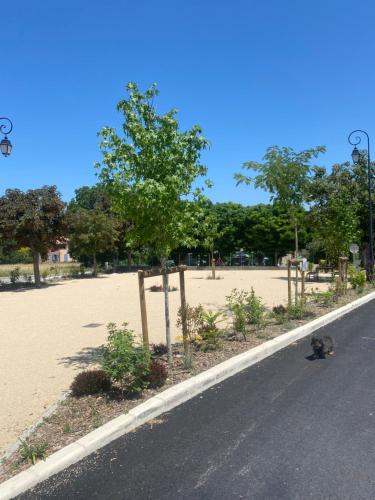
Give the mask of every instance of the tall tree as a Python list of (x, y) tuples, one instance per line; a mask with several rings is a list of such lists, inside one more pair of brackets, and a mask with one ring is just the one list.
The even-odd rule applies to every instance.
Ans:
[(332, 170), (328, 175), (324, 167), (314, 168), (314, 175), (310, 187), (310, 200), (312, 204), (310, 217), (313, 222), (315, 241), (320, 243), (326, 254), (327, 258), (333, 262), (337, 262), (339, 257), (349, 255), (349, 247), (351, 243), (360, 243), (361, 233), (361, 186), (355, 180), (355, 173), (349, 164), (333, 165)]
[[(195, 181), (206, 174), (206, 167), (200, 163), (201, 151), (208, 146), (207, 140), (202, 136), (200, 127), (196, 125), (184, 132), (180, 131), (175, 108), (162, 115), (157, 114), (153, 103), (158, 92), (155, 84), (142, 94), (135, 83), (127, 84), (128, 98), (120, 101), (116, 109), (124, 115), (123, 136), (118, 135), (114, 128), (104, 127), (100, 133), (103, 158), (100, 168), (100, 179), (106, 186), (112, 198), (113, 208), (118, 215), (130, 222), (128, 237), (131, 245), (139, 246), (144, 245), (152, 248), (164, 264), (172, 249), (192, 241), (192, 234), (196, 220), (196, 204), (192, 202), (201, 196), (202, 188), (193, 188)], [(170, 344), (168, 302), (168, 280), (167, 275), (163, 276), (166, 310), (167, 340)]]
[(41, 284), (39, 266), (41, 257), (45, 257), (49, 251), (57, 248), (65, 243), (67, 230), (65, 214), (65, 205), (56, 186), (43, 186), (45, 187), (24, 192), (18, 189), (8, 189), (0, 199), (0, 233), (3, 238), (11, 242), (18, 248), (29, 247), (32, 252), (35, 284), (38, 288)]
[(253, 183), (256, 188), (261, 188), (271, 193), (271, 200), (283, 209), (287, 210), (294, 226), (295, 236), (295, 256), (298, 257), (299, 248), (298, 241), (298, 215), (301, 209), (308, 198), (308, 187), (310, 180), (312, 167), (310, 163), (312, 159), (318, 157), (321, 153), (325, 152), (325, 146), (320, 146), (299, 152), (295, 152), (291, 147), (285, 147), (272, 146), (266, 150), (262, 163), (253, 161), (249, 161), (243, 164), (244, 169), (260, 172), (254, 178), (238, 173), (234, 176), (238, 184), (242, 183), (249, 184)]
[(93, 262), (93, 275), (97, 276), (97, 254), (105, 252), (114, 248), (119, 236), (119, 224), (113, 217), (99, 210), (92, 210), (80, 208), (69, 215), (69, 250), (72, 255), (80, 258), (85, 257), (91, 257)]

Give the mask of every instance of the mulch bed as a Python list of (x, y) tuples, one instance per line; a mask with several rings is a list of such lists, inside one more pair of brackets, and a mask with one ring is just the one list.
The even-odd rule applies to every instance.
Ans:
[[(27, 441), (30, 446), (40, 443), (48, 443), (47, 455), (51, 454), (73, 442), (100, 426), (120, 415), (126, 413), (136, 406), (162, 391), (218, 364), (234, 356), (250, 349), (328, 312), (354, 300), (367, 293), (371, 292), (374, 288), (368, 287), (361, 294), (351, 289), (335, 303), (329, 307), (311, 303), (308, 304), (308, 315), (302, 320), (289, 320), (279, 324), (272, 318), (268, 318), (263, 328), (250, 330), (246, 341), (230, 332), (224, 338), (220, 350), (209, 352), (193, 351), (192, 356), (192, 370), (186, 370), (184, 366), (183, 348), (180, 344), (174, 345), (174, 355), (173, 364), (169, 368), (166, 384), (158, 389), (148, 389), (136, 397), (125, 397), (115, 391), (99, 395), (76, 398), (69, 396), (62, 402), (51, 416), (44, 419)], [(7, 480), (12, 476), (28, 468), (30, 463), (22, 459), (18, 450), (0, 466), (0, 482)], [(153, 356), (166, 362), (166, 356)]]

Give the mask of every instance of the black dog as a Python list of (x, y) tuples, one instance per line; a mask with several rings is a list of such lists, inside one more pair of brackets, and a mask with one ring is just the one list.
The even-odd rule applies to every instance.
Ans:
[(311, 340), (311, 345), (313, 349), (315, 360), (316, 358), (325, 359), (326, 355), (332, 355), (333, 353), (333, 341), (331, 337), (329, 336), (325, 336), (321, 337), (313, 336)]

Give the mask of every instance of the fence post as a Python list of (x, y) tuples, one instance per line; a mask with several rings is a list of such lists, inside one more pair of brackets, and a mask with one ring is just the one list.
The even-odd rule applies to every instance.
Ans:
[(184, 353), (186, 357), (188, 355), (189, 345), (187, 326), (186, 303), (185, 283), (184, 270), (180, 269), (179, 270), (180, 287), (181, 305), (181, 315), (182, 329), (183, 337)]
[(143, 345), (147, 348), (149, 345), (148, 328), (147, 319), (147, 315), (145, 295), (144, 282), (144, 274), (142, 270), (139, 270), (138, 273), (139, 291), (140, 301), (141, 317), (142, 325)]

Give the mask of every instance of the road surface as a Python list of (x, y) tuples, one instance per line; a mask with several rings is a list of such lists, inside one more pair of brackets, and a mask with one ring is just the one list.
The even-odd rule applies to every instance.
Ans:
[(341, 499), (375, 499), (375, 305), (373, 301), (320, 331), (336, 339), (335, 356), (325, 360), (308, 361), (310, 352), (309, 339), (305, 339), (203, 393), (146, 426), (113, 442), (101, 450), (23, 495), (23, 499), (185, 499)]

